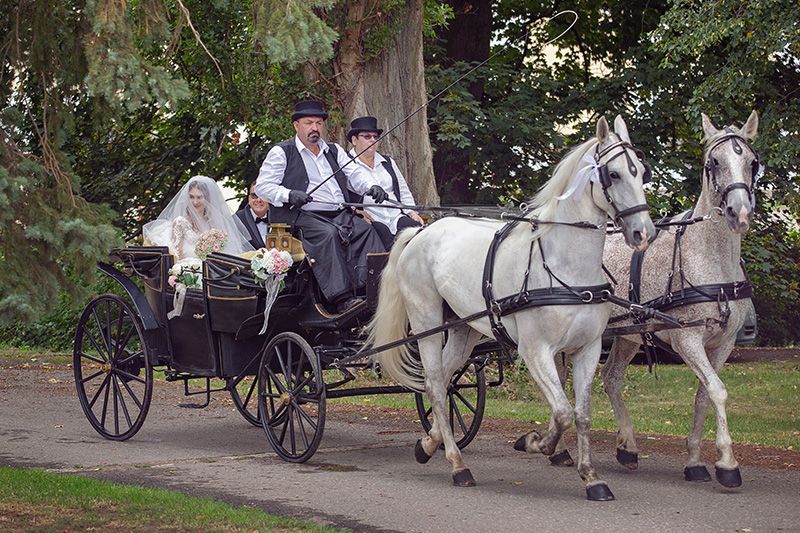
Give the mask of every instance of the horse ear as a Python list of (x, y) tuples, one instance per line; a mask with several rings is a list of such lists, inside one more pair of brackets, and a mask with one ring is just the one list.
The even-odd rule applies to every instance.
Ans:
[(701, 113), (703, 130), (707, 140), (717, 134), (719, 131), (714, 125), (709, 118), (705, 113)]
[(601, 143), (605, 141), (608, 136), (609, 132), (609, 126), (606, 119), (603, 115), (598, 121), (596, 129), (596, 136), (597, 140)]
[(751, 141), (756, 137), (759, 123), (759, 118), (757, 113), (754, 109), (750, 115), (746, 122), (743, 126), (740, 131), (741, 136), (749, 141)]
[(631, 143), (630, 137), (628, 132), (627, 127), (621, 115), (617, 115), (614, 120), (614, 130), (619, 136), (622, 140)]

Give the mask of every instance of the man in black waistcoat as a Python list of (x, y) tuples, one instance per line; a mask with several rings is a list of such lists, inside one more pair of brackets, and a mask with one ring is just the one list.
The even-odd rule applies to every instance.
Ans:
[(248, 186), (248, 204), (235, 213), (241, 220), (248, 232), (249, 236), (249, 241), (256, 250), (265, 246), (265, 237), (269, 230), (268, 211), (269, 207), (268, 203), (259, 198), (255, 191), (255, 180)]
[(337, 306), (338, 312), (345, 312), (362, 301), (355, 297), (366, 283), (366, 258), (368, 253), (385, 251), (381, 239), (369, 224), (353, 214), (352, 210), (342, 208), (341, 203), (351, 201), (350, 192), (371, 196), (378, 204), (387, 198), (387, 193), (368, 179), (358, 165), (354, 164), (342, 147), (334, 143), (327, 143), (322, 139), (328, 114), (320, 101), (308, 100), (296, 103), (292, 119), (296, 134), (294, 138), (280, 143), (269, 151), (260, 169), (255, 188), (257, 195), (270, 203), (269, 215), (270, 223), (286, 223), (292, 225), (292, 232), (300, 237), (318, 283), (326, 299)]

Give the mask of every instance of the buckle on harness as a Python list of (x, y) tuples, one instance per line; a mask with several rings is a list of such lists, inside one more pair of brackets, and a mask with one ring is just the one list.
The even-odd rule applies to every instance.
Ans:
[(591, 303), (594, 299), (594, 295), (591, 291), (587, 290), (580, 292), (582, 302), (585, 303)]
[(500, 317), (502, 310), (501, 306), (500, 305), (497, 300), (491, 300), (490, 303), (490, 309), (494, 315)]

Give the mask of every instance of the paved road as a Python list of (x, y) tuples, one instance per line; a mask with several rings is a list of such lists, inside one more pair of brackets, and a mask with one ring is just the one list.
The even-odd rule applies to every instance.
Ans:
[(170, 488), (240, 504), (257, 506), (271, 512), (361, 531), (662, 531), (800, 531), (800, 473), (744, 467), (744, 487), (726, 491), (714, 482), (693, 484), (682, 481), (680, 458), (654, 455), (642, 459), (642, 470), (631, 474), (615, 464), (609, 445), (597, 446), (594, 461), (618, 499), (612, 502), (588, 502), (575, 469), (551, 468), (543, 457), (523, 455), (511, 449), (514, 436), (483, 431), (465, 452), (465, 458), (479, 484), (477, 488), (452, 487), (448, 467), (441, 453), (425, 466), (414, 463), (412, 446), (418, 435), (412, 412), (387, 421), (372, 413), (330, 412), (321, 448), (310, 462), (300, 466), (281, 462), (269, 449), (262, 431), (247, 424), (221, 395), (204, 411), (177, 408), (182, 399), (179, 385), (157, 382), (150, 413), (142, 430), (130, 441), (122, 443), (102, 440), (83, 417), (68, 368), (57, 366), (46, 372), (39, 367), (2, 369), (0, 377), (0, 465), (41, 466), (60, 472), (69, 472), (131, 483)]

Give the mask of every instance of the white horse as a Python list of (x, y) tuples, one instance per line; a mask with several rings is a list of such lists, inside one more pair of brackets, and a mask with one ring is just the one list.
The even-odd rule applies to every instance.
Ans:
[[(611, 216), (621, 223), (627, 243), (638, 249), (645, 249), (655, 230), (647, 212), (642, 183), (646, 169), (632, 145), (623, 119), (617, 116), (612, 133), (604, 117), (597, 122), (596, 136), (571, 151), (557, 166), (553, 176), (532, 201), (534, 218), (545, 221), (587, 221), (597, 226), (593, 230), (564, 225), (519, 224), (499, 246), (495, 258), (493, 290), (497, 298), (520, 293), (529, 268), (528, 288), (562, 287), (550, 272), (568, 286), (592, 286), (606, 283), (601, 266), (607, 216)], [(406, 337), (410, 321), (411, 331), (418, 333), (443, 324), (443, 302), (460, 318), (488, 309), (482, 294), (484, 263), (494, 236), (504, 223), (493, 220), (470, 220), (450, 216), (421, 231), (407, 230), (399, 235), (381, 279), (378, 307), (369, 328), (369, 345), (377, 346)], [(591, 382), (600, 357), (601, 336), (611, 312), (609, 303), (576, 303), (527, 308), (503, 317), (502, 322), (555, 413), (545, 435), (529, 434), (522, 445), (530, 452), (551, 454), (562, 433), (570, 427), (574, 415), (579, 437), (578, 472), (585, 482), (588, 499), (613, 500), (613, 494), (595, 472), (590, 459), (589, 442)], [(482, 336), (494, 337), (488, 317), (450, 328), (444, 348), (442, 333), (419, 339), (420, 362), (410, 355), (406, 345), (379, 353), (375, 357), (384, 372), (401, 384), (417, 391), (425, 390), (432, 401), (433, 424), (429, 434), (415, 445), (416, 460), (424, 464), (444, 442), (446, 459), (451, 463), (454, 485), (473, 486), (475, 482), (458, 449), (448, 422), (446, 407), (447, 386), (455, 371), (462, 366)], [(572, 354), (575, 370), (575, 411), (560, 384), (553, 355), (562, 352)], [(592, 175), (590, 187), (585, 181)]]
[[(706, 142), (702, 191), (692, 216), (711, 216), (709, 220), (688, 227), (681, 239), (680, 254), (675, 260), (672, 290), (680, 289), (682, 269), (685, 287), (744, 281), (745, 277), (740, 265), (741, 236), (749, 227), (754, 210), (753, 180), (759, 171), (758, 157), (748, 143), (757, 135), (758, 115), (754, 110), (742, 128), (718, 130), (703, 113), (702, 120)], [(717, 374), (731, 353), (737, 332), (743, 324), (749, 299), (732, 299), (718, 307), (717, 300), (678, 307), (667, 312), (686, 321), (710, 318), (715, 321), (707, 327), (695, 327), (658, 332), (657, 337), (671, 346), (694, 372), (700, 381), (695, 398), (695, 409), (692, 428), (687, 440), (688, 458), (684, 471), (687, 480), (709, 480), (710, 476), (700, 457), (702, 432), (709, 399), (713, 404), (716, 417), (716, 443), (720, 456), (716, 464), (716, 478), (723, 486), (732, 487), (741, 486), (741, 475), (732, 450), (725, 406), (728, 392)], [(638, 449), (631, 420), (622, 399), (621, 391), (626, 367), (641, 345), (641, 336), (616, 338), (610, 355), (602, 370), (604, 385), (613, 407), (619, 429), (617, 440), (617, 460), (632, 470), (638, 468)], [(644, 256), (641, 279), (641, 301), (645, 302), (663, 295), (672, 266), (676, 230), (659, 233)], [(630, 255), (619, 238), (610, 238), (606, 245), (605, 263), (622, 286), (627, 286), (630, 276)], [(731, 313), (721, 326), (722, 313), (729, 307)]]

